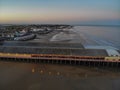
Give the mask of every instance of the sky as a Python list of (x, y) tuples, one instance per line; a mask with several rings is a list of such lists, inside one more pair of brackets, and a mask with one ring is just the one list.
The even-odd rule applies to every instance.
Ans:
[(120, 25), (120, 5), (119, 7), (120, 0), (0, 0), (0, 24), (78, 24), (89, 25), (87, 24), (94, 25)]

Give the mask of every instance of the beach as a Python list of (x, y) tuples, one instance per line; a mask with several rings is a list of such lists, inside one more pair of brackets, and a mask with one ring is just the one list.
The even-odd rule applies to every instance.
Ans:
[(120, 79), (120, 72), (116, 71), (111, 71), (103, 69), (85, 67), (81, 66), (58, 65), (46, 64), (41, 64), (23, 63), (5, 62), (0, 61), (0, 90), (41, 90), (39, 89), (46, 90), (68, 90), (81, 90), (79, 89), (86, 90), (120, 90), (120, 85), (119, 87)]
[(74, 26), (74, 28), (67, 30), (54, 30), (50, 33), (45, 35), (40, 35), (38, 34), (36, 39), (28, 41), (26, 42), (54, 42), (69, 43), (80, 43), (84, 46), (88, 47), (89, 46), (101, 46), (105, 47), (106, 46), (110, 46), (107, 48), (117, 49), (115, 50), (120, 50), (120, 39), (119, 41), (120, 35), (119, 37), (120, 33), (120, 30), (119, 32), (120, 27), (114, 26), (112, 27), (108, 26), (104, 27), (106, 26)]
[[(17, 62), (6, 62), (0, 61), (0, 90), (120, 90), (120, 84), (119, 86), (120, 80), (120, 73), (119, 68), (106, 69), (104, 68), (90, 67), (70, 65), (46, 64), (23, 63)], [(114, 41), (114, 37), (107, 35), (106, 31), (109, 33), (113, 33), (108, 30), (102, 30), (100, 35), (95, 33), (94, 32), (93, 27), (84, 27), (78, 26), (80, 27), (75, 27), (75, 28), (68, 31), (54, 31), (48, 34), (44, 35), (38, 35), (36, 39), (34, 40), (27, 41), (23, 42), (18, 41), (13, 41), (14, 43), (10, 42), (12, 41), (1, 43), (1, 45), (10, 47), (12, 44), (16, 44), (12, 46), (19, 46), (19, 42), (24, 44), (30, 48), (30, 46), (30, 45), (24, 43), (38, 43), (42, 42), (47, 43), (51, 42), (57, 43), (55, 42), (64, 43), (78, 43), (84, 47), (80, 48), (103, 46), (109, 46), (117, 49), (119, 53), (119, 40), (116, 38), (120, 37), (118, 36), (119, 32), (117, 27), (116, 32), (117, 33), (116, 37)], [(91, 28), (92, 31), (89, 31), (89, 36), (87, 32), (88, 32), (87, 28)], [(109, 43), (108, 44), (109, 40), (111, 40), (111, 42), (115, 42), (114, 45), (111, 44), (113, 43)], [(35, 46), (40, 47), (39, 43)], [(104, 38), (101, 38), (103, 34), (104, 32)], [(113, 32), (114, 31), (114, 27), (112, 27)], [(102, 27), (96, 27), (100, 29)], [(97, 39), (96, 35), (98, 35)], [(31, 46), (34, 47), (33, 44)], [(107, 27), (103, 28), (106, 29), (106, 28)]]

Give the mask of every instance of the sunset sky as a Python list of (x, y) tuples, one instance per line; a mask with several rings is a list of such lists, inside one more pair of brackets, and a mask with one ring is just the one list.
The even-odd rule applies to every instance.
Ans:
[(120, 25), (120, 0), (0, 0), (0, 24), (85, 24), (102, 25)]

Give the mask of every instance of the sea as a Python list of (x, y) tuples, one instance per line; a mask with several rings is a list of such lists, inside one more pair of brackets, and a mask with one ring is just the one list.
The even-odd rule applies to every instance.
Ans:
[[(116, 48), (120, 50), (120, 26), (75, 26), (74, 28), (74, 32), (75, 31), (80, 34), (81, 34), (83, 38), (84, 35), (85, 38), (95, 42), (97, 42), (92, 45), (97, 45), (95, 44), (105, 46), (110, 46), (114, 48)], [(88, 44), (89, 46), (89, 43), (85, 43)]]

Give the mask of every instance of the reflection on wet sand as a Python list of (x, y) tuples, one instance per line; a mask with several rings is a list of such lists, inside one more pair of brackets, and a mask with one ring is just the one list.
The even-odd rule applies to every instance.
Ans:
[(32, 70), (32, 73), (36, 72), (35, 71), (34, 67)]
[[(60, 76), (69, 77), (71, 73), (67, 72), (69, 73), (65, 72), (53, 71), (47, 71), (46, 69), (46, 71), (39, 68), (34, 69), (36, 68), (32, 68), (31, 71), (33, 73), (39, 73), (41, 75), (49, 75)], [(87, 78), (89, 76), (85, 73), (81, 73), (83, 72), (79, 73), (81, 72), (75, 74), (73, 75), (77, 77), (78, 75), (78, 77)]]

